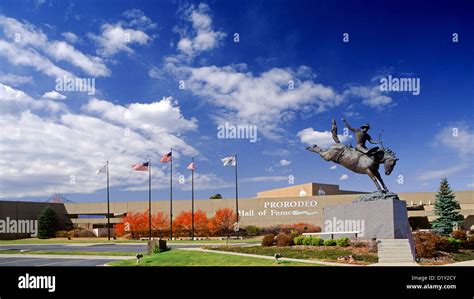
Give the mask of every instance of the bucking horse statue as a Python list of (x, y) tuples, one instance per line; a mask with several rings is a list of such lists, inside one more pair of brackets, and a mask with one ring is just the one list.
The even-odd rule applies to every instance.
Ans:
[[(338, 137), (336, 121), (332, 119), (332, 137), (336, 144), (326, 150), (322, 149), (315, 144), (305, 148), (308, 150), (319, 154), (324, 159), (339, 164), (352, 171), (361, 174), (367, 174), (373, 181), (377, 188), (378, 192), (387, 194), (388, 190), (379, 172), (379, 165), (384, 163), (385, 174), (390, 175), (394, 168), (398, 159), (393, 151), (388, 148), (383, 147), (382, 141), (373, 141), (367, 131), (371, 128), (367, 123), (359, 128), (352, 128), (343, 117), (342, 121), (345, 123), (347, 128), (355, 134), (357, 143), (355, 148), (341, 143)], [(381, 147), (376, 147), (368, 149), (365, 144), (367, 142), (374, 144), (380, 144)]]

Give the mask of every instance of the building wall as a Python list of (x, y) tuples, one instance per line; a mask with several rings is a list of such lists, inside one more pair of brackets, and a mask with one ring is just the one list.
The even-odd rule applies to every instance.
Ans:
[[(0, 220), (6, 221), (8, 218), (12, 220), (37, 220), (40, 213), (45, 207), (50, 206), (56, 213), (58, 215), (60, 227), (64, 228), (71, 224), (67, 211), (65, 207), (62, 203), (42, 203), (34, 202), (12, 201), (0, 201)], [(30, 234), (22, 234), (0, 233), (0, 239), (12, 239), (25, 238), (30, 237)]]
[[(239, 200), (239, 210), (241, 217), (241, 227), (252, 225), (263, 227), (281, 224), (308, 223), (323, 227), (323, 208), (329, 205), (346, 204), (351, 203), (358, 194), (341, 194), (337, 195), (316, 196), (268, 197), (246, 198)], [(73, 223), (91, 228), (95, 226), (102, 226), (107, 222), (107, 218), (77, 218), (77, 215), (106, 215), (107, 209), (106, 202), (94, 203), (48, 203), (0, 201), (0, 219), (4, 221), (7, 217), (18, 220), (36, 220), (41, 210), (48, 205), (54, 209), (58, 215), (61, 224), (66, 225)], [(418, 192), (416, 193), (399, 193), (399, 197), (406, 202), (408, 207), (417, 206), (422, 209), (408, 211), (409, 217), (427, 217), (430, 221), (434, 219), (433, 208), (436, 192)], [(110, 210), (113, 217), (110, 223), (119, 223), (125, 214), (131, 212), (145, 212), (148, 208), (148, 201), (118, 202), (111, 201)], [(466, 219), (464, 227), (474, 229), (474, 190), (455, 192), (456, 198), (460, 204), (462, 213)], [(223, 208), (235, 209), (235, 199), (208, 199), (195, 201), (195, 210), (202, 210), (211, 218), (217, 210)], [(175, 218), (181, 211), (191, 211), (191, 200), (173, 200), (173, 213)], [(152, 213), (160, 212), (169, 213), (169, 200), (161, 200), (152, 202)], [(29, 237), (28, 235), (10, 234), (0, 234), (0, 239)]]
[(256, 193), (258, 198), (279, 197), (299, 197), (301, 192), (304, 192), (305, 196), (317, 196), (320, 188), (324, 190), (325, 195), (353, 194), (359, 194), (364, 192), (341, 190), (339, 189), (339, 185), (328, 184), (316, 183), (307, 183), (298, 185), (275, 189), (260, 192)]
[[(349, 204), (358, 194), (342, 194), (337, 195), (294, 197), (263, 197), (239, 199), (239, 212), (241, 216), (241, 226), (254, 225), (262, 227), (280, 224), (289, 224), (301, 222), (322, 226), (323, 210), (327, 205)], [(423, 203), (422, 210), (408, 211), (410, 217), (416, 216), (427, 217), (430, 221), (434, 218), (433, 207), (436, 192), (419, 192), (417, 193), (399, 193), (399, 197), (407, 202), (407, 206)], [(210, 218), (214, 215), (216, 210), (223, 208), (235, 209), (235, 199), (229, 199), (195, 200), (195, 210), (202, 209)], [(72, 204), (65, 204), (68, 214), (98, 214), (107, 211), (106, 203), (86, 203)], [(145, 212), (148, 208), (148, 201), (139, 201), (135, 202), (112, 202), (110, 206), (111, 212), (117, 215), (122, 215), (128, 212)], [(461, 206), (461, 213), (467, 218), (474, 213), (474, 191), (462, 191), (454, 193)], [(175, 218), (181, 211), (191, 211), (191, 200), (173, 200), (173, 213)], [(169, 213), (169, 200), (152, 201), (152, 213), (160, 212)], [(91, 219), (72, 219), (73, 223), (85, 222)], [(466, 223), (469, 227), (473, 225), (471, 216)], [(93, 219), (97, 224), (106, 219)], [(118, 222), (117, 218), (112, 222)]]

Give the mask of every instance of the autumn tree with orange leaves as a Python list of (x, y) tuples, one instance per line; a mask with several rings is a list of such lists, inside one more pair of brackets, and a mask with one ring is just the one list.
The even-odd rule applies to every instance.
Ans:
[[(176, 226), (176, 231), (179, 236), (192, 236), (192, 211), (183, 211), (176, 217), (174, 223)], [(208, 227), (209, 221), (207, 217), (206, 213), (201, 210), (199, 210), (194, 213), (194, 218), (195, 236), (206, 236), (208, 231)]]
[(236, 221), (236, 215), (233, 209), (227, 208), (223, 208), (216, 211), (215, 216), (211, 220), (209, 226), (211, 232), (215, 235), (221, 235), (227, 236), (227, 241), (234, 230), (234, 225)]

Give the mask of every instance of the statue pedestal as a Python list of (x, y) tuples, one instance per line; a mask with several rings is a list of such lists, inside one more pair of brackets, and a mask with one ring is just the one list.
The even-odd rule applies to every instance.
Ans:
[(323, 211), (324, 216), (323, 231), (343, 232), (346, 231), (359, 231), (358, 236), (365, 239), (375, 238), (378, 239), (407, 239), (411, 238), (411, 232), (408, 221), (406, 202), (398, 199), (385, 199), (379, 200), (353, 203), (344, 205), (326, 206)]

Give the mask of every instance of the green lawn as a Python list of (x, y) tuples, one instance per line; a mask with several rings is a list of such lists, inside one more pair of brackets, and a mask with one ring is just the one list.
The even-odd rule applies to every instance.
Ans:
[(319, 266), (316, 264), (312, 264), (286, 261), (282, 261), (278, 264), (273, 260), (249, 257), (231, 255), (225, 254), (204, 252), (183, 250), (172, 250), (149, 256), (142, 258), (139, 264), (136, 263), (136, 259), (109, 262), (108, 265), (115, 266)]
[(103, 252), (83, 251), (57, 251), (49, 250), (51, 251), (45, 250), (28, 250), (26, 251), (18, 249), (1, 250), (1, 247), (0, 250), (0, 254), (39, 254), (62, 255), (83, 255), (106, 256), (135, 256), (136, 254), (137, 253), (127, 252)]
[(242, 253), (263, 255), (270, 256), (274, 256), (275, 253), (279, 253), (284, 257), (290, 258), (305, 259), (327, 261), (335, 262), (339, 256), (345, 256), (352, 255), (356, 262), (363, 264), (377, 263), (378, 259), (376, 255), (366, 254), (355, 254), (349, 249), (344, 249), (339, 247), (329, 248), (325, 247), (321, 248), (315, 248), (311, 246), (306, 247), (302, 246), (282, 247), (278, 247), (274, 246), (270, 247), (255, 246), (249, 247), (229, 247), (222, 246), (218, 247), (207, 247), (208, 249)]
[(460, 250), (459, 252), (450, 254), (454, 261), (458, 262), (474, 260), (474, 250), (470, 249), (472, 250)]
[[(107, 238), (74, 238), (70, 240), (66, 238), (53, 238), (49, 239), (27, 238), (28, 239), (8, 240), (0, 240), (0, 245), (19, 244), (72, 244), (95, 243), (139, 243), (146, 244), (147, 241), (133, 240), (112, 240), (108, 241)], [(189, 240), (174, 240), (172, 241), (166, 241), (170, 244), (188, 243), (219, 244), (224, 244), (227, 242), (224, 240), (197, 240), (193, 241)], [(242, 240), (229, 240), (229, 243), (259, 243), (262, 241), (259, 239), (246, 239)]]

